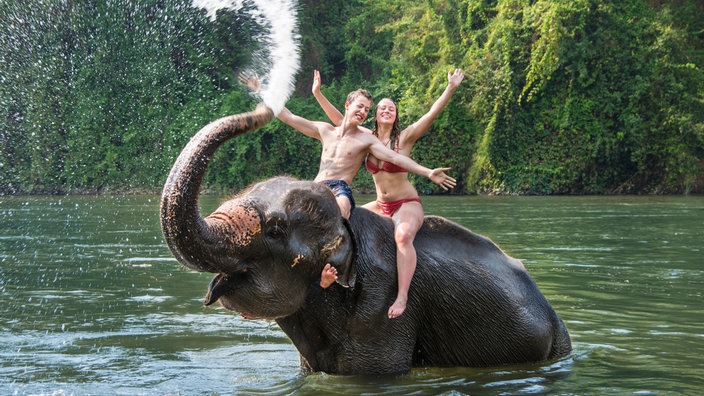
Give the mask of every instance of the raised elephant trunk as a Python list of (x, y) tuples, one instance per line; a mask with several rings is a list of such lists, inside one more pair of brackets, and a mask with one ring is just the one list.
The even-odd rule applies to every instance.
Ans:
[(263, 104), (259, 104), (254, 111), (221, 118), (202, 128), (189, 142), (179, 156), (171, 170), (162, 192), (160, 212), (162, 231), (169, 248), (180, 263), (190, 268), (200, 271), (218, 272), (212, 264), (218, 260), (211, 250), (221, 237), (221, 233), (211, 227), (201, 215), (198, 206), (198, 197), (202, 181), (210, 160), (218, 148), (226, 141), (249, 131), (260, 128), (274, 118), (273, 112)]

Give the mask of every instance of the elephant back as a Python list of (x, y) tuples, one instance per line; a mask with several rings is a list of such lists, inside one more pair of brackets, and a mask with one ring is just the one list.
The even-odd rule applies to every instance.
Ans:
[[(418, 262), (409, 298), (420, 307), (434, 305), (429, 318), (427, 309), (418, 311), (416, 320), (420, 323), (418, 348), (414, 360), (439, 364), (484, 366), (531, 361), (538, 361), (566, 356), (571, 350), (571, 344), (566, 327), (520, 261), (508, 255), (488, 238), (475, 233), (447, 219), (436, 216), (427, 216), (415, 239)], [(437, 316), (451, 319), (439, 325), (433, 318)], [(428, 290), (437, 290), (432, 297), (428, 297)]]

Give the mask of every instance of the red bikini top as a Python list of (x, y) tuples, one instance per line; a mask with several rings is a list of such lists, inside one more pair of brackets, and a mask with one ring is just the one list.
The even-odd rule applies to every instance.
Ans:
[(390, 162), (382, 161), (380, 167), (375, 164), (370, 159), (368, 155), (365, 162), (365, 167), (370, 173), (375, 174), (381, 171), (392, 173), (404, 173), (409, 171), (396, 165)]

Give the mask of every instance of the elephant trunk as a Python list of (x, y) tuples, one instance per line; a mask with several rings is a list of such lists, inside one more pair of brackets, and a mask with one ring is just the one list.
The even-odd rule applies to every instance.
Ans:
[(273, 112), (263, 104), (259, 104), (255, 111), (221, 118), (202, 128), (189, 142), (183, 150), (174, 164), (162, 191), (160, 214), (162, 231), (168, 246), (178, 261), (185, 266), (199, 271), (218, 272), (213, 264), (216, 260), (211, 249), (222, 237), (217, 227), (211, 227), (201, 215), (198, 206), (198, 197), (202, 181), (209, 162), (216, 151), (225, 141), (252, 130), (258, 129), (275, 118)]

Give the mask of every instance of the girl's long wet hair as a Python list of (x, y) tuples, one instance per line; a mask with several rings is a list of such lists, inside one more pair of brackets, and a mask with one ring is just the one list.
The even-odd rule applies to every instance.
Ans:
[[(398, 145), (400, 133), (401, 131), (399, 123), (398, 110), (396, 103), (392, 100), (388, 98), (382, 98), (377, 104), (377, 109), (380, 102), (384, 100), (388, 100), (392, 102), (396, 108), (396, 116), (394, 121), (392, 127), (390, 138), (390, 149), (396, 151)], [(373, 134), (378, 138), (378, 123), (375, 111)]]

